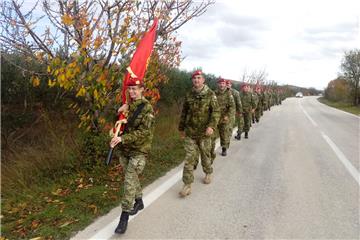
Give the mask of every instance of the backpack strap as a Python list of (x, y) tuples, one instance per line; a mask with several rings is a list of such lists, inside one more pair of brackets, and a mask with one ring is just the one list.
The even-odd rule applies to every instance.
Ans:
[(142, 104), (139, 104), (134, 112), (130, 118), (129, 117), (126, 125), (124, 129), (124, 133), (129, 131), (128, 130), (128, 129), (133, 126), (134, 122), (137, 117), (141, 112), (145, 106), (145, 103), (140, 103)]

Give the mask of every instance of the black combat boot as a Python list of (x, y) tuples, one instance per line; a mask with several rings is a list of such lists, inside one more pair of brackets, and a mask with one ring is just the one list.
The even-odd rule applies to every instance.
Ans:
[(245, 138), (248, 139), (248, 132), (245, 132)]
[(144, 207), (144, 206), (142, 198), (138, 198), (134, 200), (136, 201), (135, 202), (132, 210), (129, 211), (129, 215), (133, 215), (137, 214), (137, 212), (145, 208)]
[(222, 147), (222, 151), (221, 155), (224, 156), (226, 156), (227, 155), (227, 151), (225, 147)]
[(240, 140), (241, 140), (241, 133), (239, 131), (235, 137), (235, 139)]
[(253, 117), (252, 122), (254, 125), (255, 123), (255, 119)]
[(129, 213), (124, 211), (122, 211), (119, 223), (115, 230), (115, 233), (120, 234), (124, 234), (126, 231), (128, 223), (129, 215)]

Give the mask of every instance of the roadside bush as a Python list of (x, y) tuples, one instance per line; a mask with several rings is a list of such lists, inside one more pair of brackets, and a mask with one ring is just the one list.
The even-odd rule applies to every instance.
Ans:
[(351, 101), (351, 90), (346, 80), (341, 78), (338, 78), (329, 82), (327, 87), (325, 90), (325, 98), (332, 101), (339, 102), (339, 101), (343, 102), (347, 102)]

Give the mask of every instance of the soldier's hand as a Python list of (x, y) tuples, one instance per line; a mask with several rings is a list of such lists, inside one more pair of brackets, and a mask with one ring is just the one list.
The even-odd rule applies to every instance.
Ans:
[(214, 131), (213, 128), (209, 127), (206, 129), (206, 134), (207, 136), (211, 136), (212, 135)]
[(122, 137), (113, 137), (110, 143), (110, 147), (113, 148), (119, 143), (120, 143), (122, 139), (120, 138)]
[(224, 122), (228, 122), (229, 119), (228, 116), (224, 116), (223, 119)]
[(181, 139), (184, 139), (185, 137), (185, 132), (183, 131), (179, 131)]
[(128, 111), (129, 105), (127, 104), (123, 104), (118, 110), (117, 112), (120, 113), (120, 112), (124, 112)]

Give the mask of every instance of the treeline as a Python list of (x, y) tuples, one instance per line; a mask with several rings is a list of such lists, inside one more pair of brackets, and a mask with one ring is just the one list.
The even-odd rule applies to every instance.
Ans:
[[(64, 102), (75, 101), (80, 101), (75, 97), (76, 92), (66, 91), (59, 87), (49, 87), (46, 81), (46, 77), (37, 82), (32, 79), (32, 72), (38, 71), (46, 66), (35, 61), (25, 59), (22, 55), (16, 53), (12, 54), (2, 52), (1, 65), (1, 85), (2, 105), (15, 104), (23, 110), (41, 107), (52, 108), (61, 106), (66, 109)], [(186, 93), (192, 86), (191, 79), (191, 75), (192, 71), (181, 70), (177, 68), (170, 68), (165, 71), (168, 80), (159, 84), (157, 87), (160, 91), (160, 102), (167, 104), (175, 104), (180, 105)], [(293, 96), (300, 91), (307, 95), (318, 95), (321, 91), (314, 88), (305, 88), (289, 85), (284, 85), (280, 86), (273, 82), (272, 84), (266, 86), (276, 89), (282, 89), (287, 98)], [(206, 81), (210, 88), (215, 89), (217, 80), (219, 76), (209, 73), (205, 73)], [(238, 90), (243, 82), (233, 80), (233, 87)], [(22, 71), (19, 66), (32, 70), (26, 71)], [(120, 87), (122, 79), (118, 79)], [(336, 83), (340, 80), (334, 80)], [(346, 85), (345, 80), (342, 80)]]
[(360, 100), (360, 91), (359, 87), (360, 75), (360, 49), (354, 49), (344, 53), (340, 68), (342, 70), (337, 78), (329, 82), (324, 92), (324, 97), (328, 100), (335, 102), (341, 102), (348, 103), (355, 106), (359, 106)]

